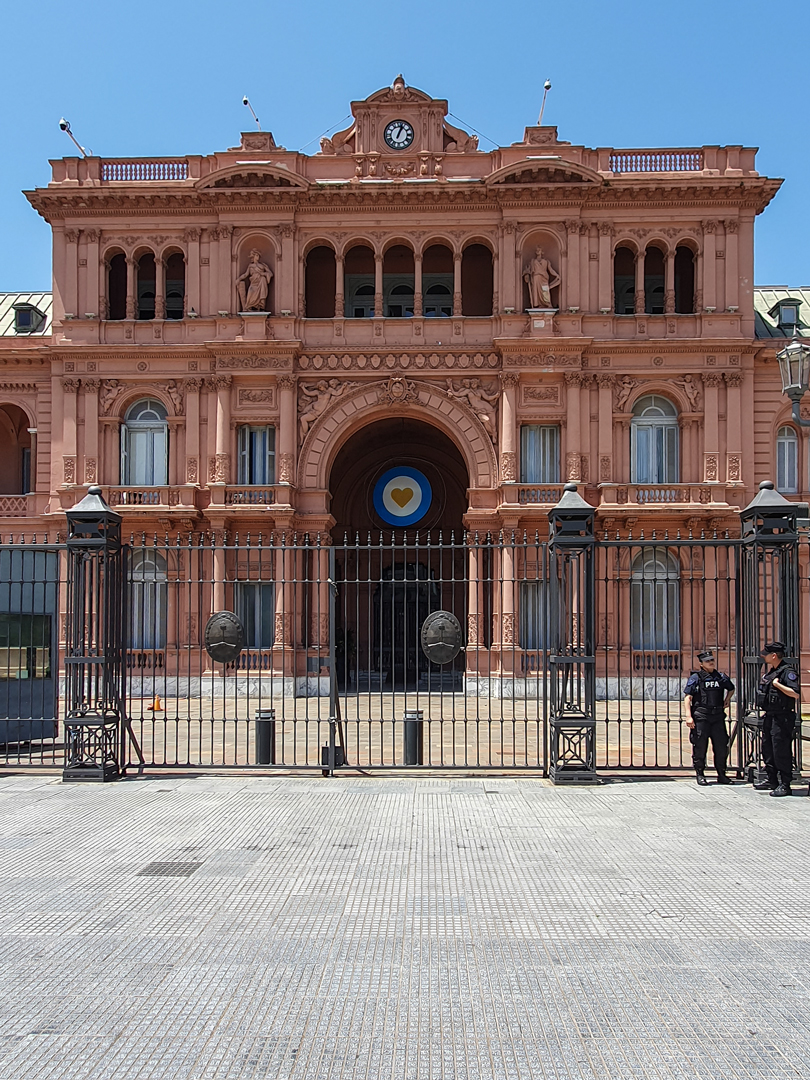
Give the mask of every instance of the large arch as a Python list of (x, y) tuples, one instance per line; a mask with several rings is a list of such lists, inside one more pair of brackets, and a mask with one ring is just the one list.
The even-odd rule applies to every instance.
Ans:
[(298, 489), (323, 492), (328, 486), (330, 471), (338, 450), (356, 431), (373, 421), (395, 415), (403, 415), (422, 420), (443, 432), (459, 449), (467, 467), (471, 489), (485, 489), (494, 487), (498, 481), (495, 452), (490, 438), (481, 422), (465, 404), (429, 383), (415, 384), (408, 380), (392, 380), (388, 383), (365, 384), (346, 392), (316, 421), (308, 431), (301, 450), (298, 467)]

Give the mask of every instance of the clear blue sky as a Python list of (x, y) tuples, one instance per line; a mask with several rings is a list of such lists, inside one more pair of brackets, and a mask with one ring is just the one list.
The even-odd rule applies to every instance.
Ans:
[(99, 156), (203, 154), (234, 145), (251, 120), (240, 99), (247, 92), (264, 126), (287, 148), (301, 148), (347, 115), (350, 103), (389, 83), (400, 70), (408, 83), (449, 101), (451, 112), (493, 140), (509, 144), (536, 120), (545, 77), (553, 79), (544, 121), (558, 125), (561, 138), (591, 146), (689, 146), (727, 143), (760, 146), (759, 171), (786, 179), (781, 193), (757, 222), (756, 283), (810, 285), (810, 217), (807, 211), (808, 141), (804, 130), (808, 80), (804, 45), (810, 35), (810, 2), (758, 4), (750, 0), (678, 0), (661, 5), (638, 0), (566, 2), (453, 0), (341, 5), (337, 0), (246, 0), (242, 4), (210, 0), (141, 1), (40, 0), (35, 4), (7, 3), (2, 20), (4, 43), (0, 82), (3, 103), (0, 182), (0, 291), (50, 288), (50, 231), (19, 192), (49, 181), (48, 160), (75, 152), (57, 122), (64, 114), (81, 142)]

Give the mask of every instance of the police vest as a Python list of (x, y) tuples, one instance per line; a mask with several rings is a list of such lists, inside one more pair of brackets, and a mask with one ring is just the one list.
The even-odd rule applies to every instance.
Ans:
[(692, 713), (695, 718), (702, 719), (717, 717), (723, 714), (725, 694), (721, 684), (721, 675), (717, 672), (708, 673), (702, 670), (697, 672), (698, 686), (693, 697)]
[(759, 685), (758, 702), (765, 712), (771, 715), (795, 717), (795, 700), (773, 686), (773, 682), (777, 680), (785, 682), (787, 672), (794, 670), (783, 661), (774, 669), (769, 671), (763, 676)]

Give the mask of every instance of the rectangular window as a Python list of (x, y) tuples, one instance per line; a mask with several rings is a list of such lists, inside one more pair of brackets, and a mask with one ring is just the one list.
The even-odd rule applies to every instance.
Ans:
[(551, 425), (521, 425), (521, 436), (520, 482), (533, 484), (558, 483), (560, 474), (559, 427)]
[(789, 428), (790, 434), (783, 434), (787, 429), (781, 429), (777, 442), (777, 490), (782, 493), (798, 493), (798, 440), (793, 432)]
[(520, 607), (519, 638), (521, 647), (525, 650), (533, 651), (545, 648), (547, 639), (546, 612), (546, 583), (542, 581), (525, 581), (520, 584)]
[(245, 629), (245, 643), (248, 648), (271, 648), (274, 643), (275, 605), (275, 588), (273, 583), (248, 582), (237, 582), (235, 586), (235, 609)]
[(678, 425), (663, 423), (658, 424), (633, 422), (632, 454), (632, 469), (631, 482), (637, 484), (649, 484), (678, 483), (679, 474), (678, 461)]
[(239, 429), (239, 460), (238, 483), (248, 485), (271, 485), (275, 483), (275, 428), (269, 425), (259, 426), (242, 425)]

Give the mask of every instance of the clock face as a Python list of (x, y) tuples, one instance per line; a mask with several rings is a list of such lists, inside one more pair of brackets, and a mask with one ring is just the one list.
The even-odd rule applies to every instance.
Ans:
[(397, 119), (390, 122), (386, 127), (384, 133), (384, 140), (389, 147), (395, 150), (400, 150), (408, 148), (414, 140), (414, 131), (412, 126), (406, 121)]

